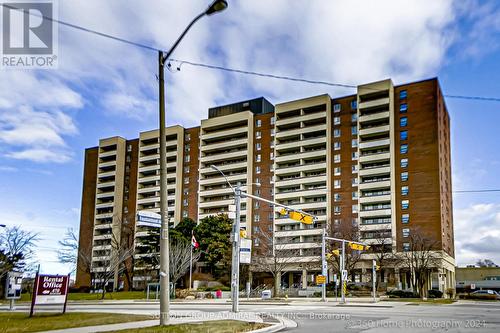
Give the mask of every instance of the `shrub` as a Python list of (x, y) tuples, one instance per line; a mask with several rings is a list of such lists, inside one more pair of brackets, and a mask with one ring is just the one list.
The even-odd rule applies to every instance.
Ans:
[(418, 298), (419, 296), (411, 291), (407, 291), (394, 289), (394, 290), (389, 291), (385, 294), (387, 295), (391, 298)]
[(431, 298), (442, 298), (443, 292), (440, 291), (435, 289), (431, 289), (433, 290), (428, 290), (428, 297)]

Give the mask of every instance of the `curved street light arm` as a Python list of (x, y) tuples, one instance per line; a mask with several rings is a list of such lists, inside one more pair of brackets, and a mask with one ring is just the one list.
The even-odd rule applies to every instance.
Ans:
[(237, 193), (235, 191), (235, 189), (228, 180), (225, 174), (218, 168), (214, 165), (209, 166), (216, 171), (217, 171), (223, 176), (227, 183), (230, 187), (232, 189), (233, 193)]

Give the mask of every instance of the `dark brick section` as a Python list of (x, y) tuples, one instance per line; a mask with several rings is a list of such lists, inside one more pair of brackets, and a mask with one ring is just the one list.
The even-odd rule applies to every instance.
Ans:
[[(182, 210), (187, 212), (187, 217), (197, 221), (198, 209), (198, 191), (199, 167), (200, 145), (200, 127), (192, 127), (194, 128), (185, 129), (184, 146), (184, 156), (189, 155), (189, 163), (184, 158), (183, 165), (183, 177), (182, 182), (183, 186), (182, 201)], [(189, 183), (185, 184), (184, 179), (189, 177)], [(189, 153), (185, 150), (189, 147)]]
[[(92, 251), (92, 247), (94, 223), (96, 189), (97, 176), (98, 154), (98, 147), (93, 147), (85, 150), (83, 177), (82, 202), (81, 207), (79, 241), (79, 249), (86, 258), (90, 258)], [(84, 263), (80, 259), (77, 266), (77, 272), (75, 285), (78, 287), (90, 286), (91, 282), (91, 278), (88, 272), (90, 268)]]
[[(352, 127), (357, 125), (357, 121), (352, 119), (352, 114), (357, 115), (357, 110), (351, 106), (351, 102), (356, 100), (356, 95), (352, 95), (336, 99), (332, 99), (332, 127), (331, 131), (332, 143), (332, 183), (331, 212), (332, 220), (329, 227), (335, 230), (349, 230), (353, 225), (353, 221), (357, 219), (358, 214), (352, 212), (352, 205), (358, 205), (358, 200), (352, 198), (352, 193), (357, 191), (357, 187), (352, 184), (353, 179), (357, 179), (358, 173), (352, 171), (353, 166), (357, 166), (357, 159), (353, 159), (351, 155), (357, 151), (357, 146), (352, 147), (352, 139), (357, 140), (357, 134), (352, 134)], [(340, 180), (340, 188), (335, 190), (334, 186), (335, 180)], [(334, 106), (340, 103), (340, 112), (334, 112)], [(334, 159), (336, 154), (340, 154), (340, 163), (336, 163)], [(335, 129), (340, 129), (340, 137), (334, 137)], [(335, 175), (335, 167), (341, 167), (340, 175)], [(335, 150), (335, 142), (340, 142), (340, 149)], [(335, 117), (340, 117), (340, 124), (335, 124)], [(335, 207), (340, 207), (340, 212), (335, 212)], [(336, 194), (340, 196), (340, 199), (335, 200)]]
[[(438, 95), (441, 95), (437, 79), (432, 79), (395, 87), (395, 93), (396, 177), (396, 194), (397, 238), (398, 250), (402, 250), (402, 244), (408, 240), (403, 237), (402, 228), (410, 228), (410, 233), (417, 232), (436, 243), (436, 250), (444, 249), (450, 255), (454, 255), (452, 231), (451, 192), (451, 175), (449, 145), (449, 118), (443, 103), (438, 101)], [(400, 148), (401, 144), (408, 144), (408, 153), (401, 155)], [(408, 130), (408, 139), (402, 141), (399, 134), (403, 130)], [(399, 123), (402, 117), (407, 117), (407, 126), (402, 128)], [(409, 209), (402, 210), (402, 200), (409, 200)], [(405, 213), (409, 214), (409, 221), (406, 225), (402, 223), (402, 217)], [(409, 190), (408, 195), (403, 196), (401, 190), (402, 186), (408, 186)], [(408, 167), (401, 167), (401, 158), (408, 158)], [(408, 172), (408, 181), (401, 181), (401, 172)], [(406, 113), (400, 113), (400, 107), (404, 102), (408, 107)], [(447, 204), (442, 212), (440, 207), (442, 200), (446, 200)], [(408, 97), (401, 99), (400, 93), (405, 89)], [(449, 191), (441, 194), (441, 187)], [(443, 232), (446, 238), (443, 240)], [(441, 112), (442, 116), (438, 117)]]
[[(274, 153), (274, 147), (270, 147), (274, 140), (272, 133), (274, 126), (272, 120), (274, 113), (261, 114), (254, 117), (254, 154), (261, 154), (261, 162), (256, 162), (254, 155), (254, 164), (253, 177), (255, 182), (259, 181), (262, 186), (260, 187), (253, 186), (253, 194), (268, 200), (273, 200), (272, 180), (274, 173), (271, 169), (275, 161), (271, 157), (271, 153)], [(252, 228), (250, 231), (253, 241), (255, 251), (259, 252), (259, 244), (267, 241), (270, 237), (263, 237), (263, 233), (268, 235), (272, 235), (274, 208), (268, 204), (263, 202), (256, 203), (257, 201), (253, 200), (253, 216), (254, 220), (251, 222)], [(260, 144), (260, 150), (257, 150), (257, 144)], [(260, 167), (260, 173), (257, 173), (257, 167)], [(259, 221), (256, 221), (256, 216), (259, 216)], [(259, 121), (261, 126), (256, 126)], [(256, 135), (260, 132), (260, 138)]]

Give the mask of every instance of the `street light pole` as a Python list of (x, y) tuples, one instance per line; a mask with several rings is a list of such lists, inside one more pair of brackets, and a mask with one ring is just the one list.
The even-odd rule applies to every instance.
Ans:
[(199, 19), (206, 15), (211, 15), (224, 10), (228, 5), (225, 0), (215, 0), (208, 8), (193, 19), (178, 38), (168, 52), (164, 55), (163, 51), (159, 51), (158, 56), (158, 72), (159, 94), (159, 109), (160, 165), (160, 207), (161, 221), (160, 244), (160, 325), (163, 326), (168, 324), (170, 318), (169, 313), (170, 282), (169, 275), (169, 234), (168, 209), (167, 194), (166, 141), (165, 89), (164, 74), (165, 68), (165, 64), (188, 31)]
[(240, 257), (239, 259), (240, 247), (239, 241), (240, 235), (240, 214), (241, 192), (241, 188), (239, 182), (234, 190), (235, 198), (235, 222), (233, 225), (233, 240), (232, 273), (231, 291), (232, 297), (232, 312), (237, 313), (239, 310), (239, 275)]

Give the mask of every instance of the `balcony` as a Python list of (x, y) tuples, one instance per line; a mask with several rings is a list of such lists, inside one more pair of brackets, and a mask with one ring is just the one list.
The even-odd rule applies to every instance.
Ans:
[(383, 181), (365, 182), (358, 185), (359, 190), (375, 189), (380, 188), (389, 188), (391, 185), (391, 181), (389, 180), (385, 180)]
[[(229, 170), (246, 168), (248, 165), (248, 161), (242, 161), (242, 162), (226, 164), (217, 166), (218, 169), (224, 172)], [(210, 167), (207, 167), (200, 169), (200, 174), (214, 173), (218, 171), (216, 171)]]
[(280, 131), (276, 133), (276, 137), (277, 139), (289, 136), (301, 134), (304, 134), (312, 132), (324, 130), (326, 131), (326, 124), (321, 124), (319, 125), (307, 126), (299, 128), (300, 129), (295, 129)]
[(223, 152), (213, 155), (205, 156), (201, 156), (200, 161), (206, 165), (211, 163), (210, 162), (220, 161), (232, 159), (239, 157), (246, 157), (248, 153), (247, 149), (245, 148), (243, 149), (231, 152)]
[(386, 217), (391, 216), (391, 208), (386, 208), (388, 209), (382, 209), (363, 211), (358, 212), (358, 216), (361, 218), (380, 217)]
[[(248, 127), (246, 126), (240, 126), (242, 127), (238, 127), (229, 129), (223, 129), (223, 130), (201, 134), (200, 139), (201, 140), (207, 140), (219, 138), (221, 137), (225, 137), (230, 138), (235, 135), (248, 132)], [(204, 129), (203, 127), (202, 129), (202, 133), (203, 133)]]
[(361, 123), (379, 120), (386, 119), (388, 119), (390, 116), (389, 110), (384, 112), (380, 112), (367, 115), (360, 116), (358, 122)]
[[(200, 179), (199, 184), (203, 186), (203, 185), (216, 184), (224, 184), (226, 183), (226, 179), (224, 177), (220, 176), (221, 177), (216, 177), (210, 178)], [(246, 183), (247, 175), (246, 171), (245, 173), (238, 174), (234, 175), (227, 175), (227, 180), (231, 183), (239, 181), (244, 182)]]
[(384, 97), (386, 98), (381, 98), (364, 102), (359, 103), (358, 108), (359, 110), (364, 109), (376, 107), (380, 106), (387, 105), (391, 102), (390, 101), (389, 97)]
[(389, 166), (376, 167), (372, 168), (364, 169), (359, 170), (359, 175), (360, 177), (367, 176), (372, 176), (386, 174), (390, 174), (391, 170), (390, 166), (388, 165)]
[(292, 124), (299, 122), (312, 120), (325, 118), (325, 124), (326, 122), (326, 112), (317, 112), (315, 113), (307, 114), (295, 117), (293, 117), (282, 119), (278, 119), (276, 122), (276, 127), (285, 125)]
[(249, 141), (248, 138), (244, 138), (235, 140), (231, 140), (231, 138), (228, 138), (227, 140), (220, 142), (212, 144), (210, 143), (201, 146), (201, 151), (204, 152), (208, 152), (220, 149), (229, 149), (233, 147), (242, 147), (242, 149), (246, 149), (246, 147)]
[(391, 227), (391, 222), (387, 222), (389, 223), (370, 224), (360, 224), (359, 227), (359, 231), (375, 231), (386, 230)]
[(370, 162), (374, 162), (390, 160), (390, 152), (388, 151), (386, 152), (376, 153), (364, 155), (362, 154), (359, 158), (359, 162), (361, 163)]
[(363, 196), (358, 199), (360, 204), (364, 204), (382, 202), (387, 202), (391, 201), (391, 195), (389, 194), (385, 195), (381, 195), (369, 196)]
[(376, 140), (368, 141), (364, 141), (360, 143), (359, 144), (359, 149), (366, 149), (380, 147), (386, 147), (390, 145), (390, 139), (388, 138), (386, 139)]
[(381, 125), (383, 126), (379, 126), (361, 129), (359, 131), (359, 136), (362, 137), (368, 135), (378, 134), (383, 133), (389, 133), (390, 131), (390, 126), (388, 125)]

